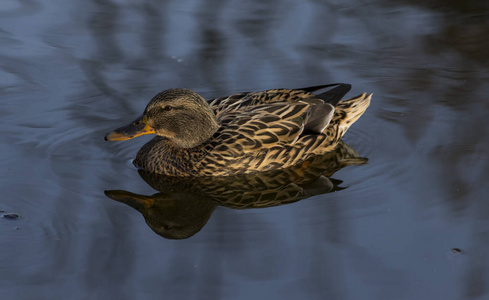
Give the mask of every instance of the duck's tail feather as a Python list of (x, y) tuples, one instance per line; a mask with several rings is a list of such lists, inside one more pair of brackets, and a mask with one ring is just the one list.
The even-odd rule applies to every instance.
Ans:
[(343, 136), (352, 124), (358, 120), (369, 106), (372, 95), (364, 93), (348, 100), (340, 101), (335, 108), (335, 113), (332, 122), (337, 123), (338, 127), (336, 138), (338, 141)]

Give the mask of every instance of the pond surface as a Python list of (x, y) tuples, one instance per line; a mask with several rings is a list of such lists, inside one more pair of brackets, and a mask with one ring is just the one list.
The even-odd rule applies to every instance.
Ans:
[[(489, 5), (484, 1), (342, 1), (198, 1), (26, 1), (4, 0), (0, 6), (0, 143), (2, 196), (0, 200), (0, 286), (3, 299), (489, 299), (489, 125)], [(316, 191), (289, 201), (257, 206), (202, 199), (201, 226), (186, 239), (167, 239), (147, 225), (139, 201), (161, 196), (130, 163), (148, 136), (121, 143), (104, 142), (105, 133), (139, 116), (152, 96), (165, 88), (184, 87), (193, 89), (208, 99), (240, 92), (282, 87), (295, 88), (343, 81), (353, 85), (350, 97), (365, 92), (374, 93), (371, 106), (344, 136), (345, 146), (367, 161), (329, 170), (316, 181)], [(164, 187), (177, 195), (184, 187), (168, 181)]]

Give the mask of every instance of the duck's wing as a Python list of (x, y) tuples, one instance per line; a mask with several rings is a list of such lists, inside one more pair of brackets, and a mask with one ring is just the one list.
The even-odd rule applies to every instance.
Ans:
[(255, 109), (246, 112), (236, 111), (227, 112), (220, 117), (221, 128), (216, 133), (213, 138), (213, 151), (226, 156), (232, 156), (236, 157), (245, 155), (248, 152), (255, 152), (264, 148), (268, 148), (278, 144), (293, 144), (304, 130), (304, 126), (307, 121), (310, 109), (310, 105), (303, 103), (299, 103), (294, 105), (279, 103), (255, 107)]
[[(206, 166), (206, 175), (228, 175), (244, 173), (250, 173), (290, 167), (306, 159), (311, 155), (324, 153), (321, 149), (329, 141), (330, 135), (307, 132), (309, 127), (308, 122), (314, 114), (315, 108), (323, 105), (332, 106), (326, 103), (312, 104), (303, 101), (292, 104), (284, 103), (274, 103), (257, 107), (253, 110), (245, 113), (237, 111), (229, 112), (222, 117), (223, 122), (220, 128), (205, 147), (208, 154), (200, 163)], [(331, 115), (327, 115), (327, 119), (331, 120)], [(332, 144), (331, 150), (335, 148)]]
[(232, 111), (225, 113), (220, 116), (221, 127), (214, 136), (212, 144), (213, 151), (226, 156), (242, 156), (249, 152), (255, 152), (278, 145), (292, 145), (304, 134), (320, 135), (329, 123), (334, 113), (334, 109), (330, 104), (322, 103), (308, 102), (307, 100), (293, 103), (274, 103), (266, 105), (257, 106), (248, 111)]
[[(249, 111), (259, 106), (274, 103), (294, 103), (306, 100), (310, 102), (316, 102), (329, 103), (334, 106), (338, 103), (345, 94), (351, 89), (351, 85), (339, 83), (335, 84), (321, 85), (295, 89), (274, 89), (257, 92), (250, 92), (234, 94), (227, 97), (217, 98), (208, 102), (213, 109), (218, 118), (224, 114), (235, 111)], [(334, 86), (335, 87), (319, 95), (312, 94), (312, 92)]]
[(214, 99), (210, 104), (214, 111), (218, 120), (224, 115), (235, 112), (249, 112), (260, 106), (276, 103), (293, 103), (303, 99), (308, 98), (315, 95), (310, 93), (298, 90), (284, 89), (273, 89), (264, 91), (235, 94), (227, 97)]

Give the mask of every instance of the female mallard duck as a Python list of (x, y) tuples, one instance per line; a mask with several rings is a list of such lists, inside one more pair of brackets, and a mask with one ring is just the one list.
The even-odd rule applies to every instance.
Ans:
[[(188, 89), (170, 89), (157, 94), (147, 106), (142, 116), (130, 124), (119, 128), (106, 135), (105, 139), (111, 141), (122, 141), (146, 134), (157, 135), (140, 149), (134, 161), (135, 165), (150, 172), (172, 176), (225, 176), (287, 168), (302, 162), (315, 155), (320, 155), (333, 150), (346, 131), (364, 112), (369, 105), (371, 96), (365, 93), (349, 100), (339, 101), (352, 87), (347, 84), (334, 84), (298, 89), (276, 89), (257, 92), (240, 93), (206, 102), (200, 95)], [(311, 92), (332, 86), (337, 87), (318, 95)]]

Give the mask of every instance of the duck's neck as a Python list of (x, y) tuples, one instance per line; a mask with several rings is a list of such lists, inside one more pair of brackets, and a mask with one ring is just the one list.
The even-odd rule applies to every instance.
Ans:
[(135, 165), (149, 172), (172, 176), (192, 176), (193, 173), (197, 172), (195, 165), (196, 162), (200, 161), (204, 153), (203, 147), (185, 148), (180, 147), (168, 139), (160, 137), (155, 137), (140, 149), (134, 161)]

